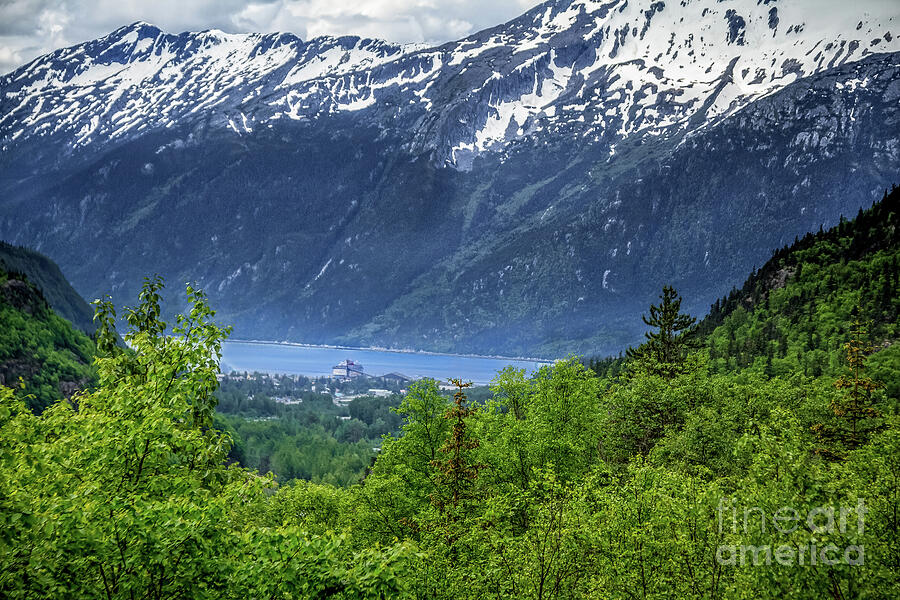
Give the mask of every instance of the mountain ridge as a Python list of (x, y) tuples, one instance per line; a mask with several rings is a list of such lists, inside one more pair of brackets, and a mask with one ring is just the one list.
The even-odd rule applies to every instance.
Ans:
[[(84, 332), (74, 327), (72, 323), (56, 314), (39, 288), (25, 275), (10, 268), (0, 259), (0, 387), (22, 387), (23, 396), (32, 410), (41, 411), (62, 398), (68, 398), (96, 383), (96, 373), (93, 366), (94, 343)], [(0, 245), (0, 253), (6, 250)]]
[[(883, 15), (862, 14), (856, 32), (820, 31), (828, 26), (813, 12), (799, 12), (798, 4), (735, 2), (682, 2), (680, 12), (661, 2), (551, 0), (504, 24), (437, 47), (420, 48), (355, 37), (319, 37), (306, 42), (291, 34), (226, 34), (216, 30), (172, 35), (142, 21), (123, 27), (98, 40), (60, 50), (37, 59), (1, 79), (4, 145), (14, 144), (30, 124), (39, 132), (47, 131), (47, 123), (37, 124), (45, 96), (65, 114), (79, 116), (69, 130), (63, 121), (49, 132), (68, 131), (73, 149), (84, 146), (95, 136), (113, 139), (136, 128), (165, 127), (203, 108), (213, 109), (212, 125), (230, 128), (237, 135), (279, 119), (305, 120), (325, 113), (391, 109), (394, 86), (410, 101), (418, 121), (436, 103), (453, 106), (435, 140), (423, 139), (413, 142), (437, 153), (438, 162), (465, 169), (473, 157), (543, 128), (574, 127), (588, 106), (595, 107), (592, 126), (581, 127), (578, 134), (602, 138), (617, 124), (621, 127), (608, 144), (641, 130), (660, 136), (668, 127), (689, 125), (694, 114), (710, 119), (729, 113), (799, 78), (875, 53), (900, 50), (900, 40), (886, 29), (894, 19), (888, 9)], [(444, 94), (446, 78), (463, 80), (461, 94)], [(487, 104), (487, 111), (472, 110), (471, 96)], [(647, 78), (637, 90), (630, 85), (637, 75)], [(92, 94), (99, 99), (84, 109), (83, 98)], [(179, 107), (191, 95), (200, 95), (200, 101)], [(825, 37), (802, 35), (807, 26)], [(139, 86), (123, 106), (118, 100)], [(141, 119), (129, 118), (124, 109), (140, 113)], [(446, 129), (454, 119), (466, 126)], [(483, 68), (485, 60), (501, 70)], [(569, 97), (584, 104), (559, 102)], [(685, 18), (699, 21), (684, 26)], [(19, 128), (9, 122), (18, 116)], [(398, 115), (407, 109), (397, 104)]]
[[(707, 366), (712, 373), (752, 373), (769, 378), (800, 374), (813, 377), (838, 375), (847, 369), (844, 352), (853, 330), (862, 331), (863, 342), (868, 346), (867, 369), (873, 378), (885, 385), (888, 397), (897, 398), (900, 386), (896, 365), (900, 356), (900, 302), (896, 293), (900, 285), (900, 188), (893, 186), (879, 200), (850, 219), (842, 217), (835, 226), (799, 237), (773, 252), (768, 260), (748, 275), (742, 284), (714, 302), (698, 321), (691, 334), (708, 356)], [(630, 359), (620, 353), (616, 356), (589, 358), (585, 363), (601, 377), (616, 378), (623, 374)]]

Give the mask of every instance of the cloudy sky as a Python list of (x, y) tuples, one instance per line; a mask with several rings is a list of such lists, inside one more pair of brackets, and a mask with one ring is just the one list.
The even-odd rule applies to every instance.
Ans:
[(142, 19), (174, 33), (215, 28), (230, 32), (292, 32), (306, 39), (320, 35), (354, 34), (400, 42), (441, 42), (451, 40), (512, 19), (541, 0), (37, 0), (0, 0), (0, 73), (5, 73), (44, 53), (101, 36), (123, 25)]

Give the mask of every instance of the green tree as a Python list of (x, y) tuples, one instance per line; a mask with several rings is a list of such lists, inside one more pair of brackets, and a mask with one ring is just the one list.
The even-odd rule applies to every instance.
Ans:
[(479, 441), (473, 437), (467, 426), (467, 420), (473, 416), (477, 409), (467, 406), (467, 397), (464, 390), (472, 385), (471, 382), (463, 382), (457, 378), (449, 381), (458, 388), (454, 395), (454, 402), (443, 417), (451, 423), (450, 435), (438, 451), (445, 457), (437, 457), (430, 462), (437, 472), (437, 485), (431, 501), (442, 511), (457, 508), (461, 502), (470, 498), (474, 482), (483, 466), (474, 462), (471, 457), (472, 451), (479, 447)]
[(450, 431), (450, 422), (444, 418), (449, 406), (448, 399), (441, 394), (435, 380), (427, 379), (413, 383), (395, 412), (404, 419), (398, 436), (384, 436), (379, 457), (356, 497), (355, 516), (357, 527), (371, 541), (386, 542), (398, 538), (417, 538), (420, 530), (420, 512), (423, 507), (430, 506), (435, 487), (433, 461), (437, 460)]
[[(403, 544), (354, 552), (338, 535), (315, 536), (294, 524), (270, 525), (266, 517), (275, 482), (225, 462), (231, 440), (211, 427), (219, 353), (227, 330), (217, 327), (203, 293), (188, 286), (189, 313), (178, 317), (170, 336), (159, 318), (160, 279), (146, 281), (139, 306), (128, 310), (128, 349), (102, 344), (107, 353), (95, 359), (100, 381), (97, 390), (77, 395), (74, 402), (59, 401), (37, 416), (8, 390), (0, 388), (0, 596), (7, 598), (187, 598), (310, 597), (381, 598), (406, 595), (401, 571), (410, 552)], [(112, 333), (112, 306), (101, 302), (98, 321)]]
[(851, 333), (851, 340), (844, 345), (846, 351), (849, 372), (835, 381), (834, 387), (843, 392), (831, 401), (831, 409), (836, 420), (834, 424), (815, 424), (813, 430), (823, 447), (816, 450), (828, 458), (842, 458), (845, 452), (854, 450), (868, 441), (872, 434), (883, 427), (881, 412), (876, 407), (877, 400), (875, 393), (883, 386), (865, 375), (866, 358), (872, 351), (871, 345), (865, 340), (866, 330), (858, 318), (854, 323)]
[(682, 300), (673, 287), (666, 285), (660, 297), (660, 305), (650, 305), (649, 315), (642, 316), (643, 322), (654, 329), (645, 333), (647, 341), (636, 349), (629, 348), (628, 357), (634, 360), (640, 368), (668, 377), (674, 377), (683, 370), (688, 354), (691, 350), (699, 347), (699, 342), (690, 335), (697, 319), (680, 312)]

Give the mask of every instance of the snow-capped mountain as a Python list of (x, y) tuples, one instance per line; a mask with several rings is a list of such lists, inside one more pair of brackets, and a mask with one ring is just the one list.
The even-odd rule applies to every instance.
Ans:
[[(289, 34), (166, 33), (140, 22), (100, 39), (43, 56), (0, 79), (0, 141), (6, 172), (0, 175), (0, 236), (37, 244), (67, 267), (64, 255), (83, 242), (125, 245), (118, 263), (72, 254), (75, 283), (90, 296), (112, 289), (133, 290), (136, 269), (161, 270), (202, 281), (217, 291), (244, 331), (316, 341), (347, 334), (351, 340), (457, 348), (463, 338), (477, 350), (523, 350), (553, 339), (583, 339), (592, 314), (622, 308), (613, 319), (632, 317), (661, 278), (698, 290), (695, 307), (728, 289), (773, 246), (863, 204), (898, 171), (900, 8), (889, 2), (823, 2), (819, 0), (551, 0), (502, 25), (438, 47), (405, 46), (356, 37), (301, 39)], [(175, 236), (191, 257), (156, 246), (173, 206), (195, 227)], [(235, 291), (285, 285), (292, 289), (270, 312), (253, 304), (254, 293), (230, 306)], [(550, 311), (538, 334), (506, 344), (508, 322), (532, 323)], [(619, 324), (599, 336), (610, 350), (633, 336), (633, 329)], [(210, 201), (222, 180), (239, 176), (225, 194), (242, 189), (243, 201)], [(728, 174), (745, 171), (741, 190), (724, 185)], [(421, 320), (404, 333), (398, 324), (414, 315)], [(343, 298), (341, 289), (365, 291), (364, 298)], [(449, 343), (433, 341), (450, 331), (462, 331)], [(722, 190), (699, 190), (719, 178)], [(261, 248), (244, 236), (267, 237)], [(423, 239), (398, 242), (407, 231)]]
[(539, 132), (574, 135), (608, 143), (612, 154), (616, 140), (637, 134), (670, 135), (727, 115), (800, 78), (877, 53), (900, 51), (900, 36), (891, 32), (900, 26), (900, 8), (886, 3), (837, 3), (822, 11), (820, 0), (713, 2), (709, 0), (640, 2), (625, 0), (553, 0), (502, 26), (438, 48), (419, 49), (360, 38), (318, 38), (306, 43), (291, 34), (231, 35), (216, 31), (171, 35), (139, 22), (98, 40), (43, 56), (0, 80), (3, 91), (2, 141), (5, 146), (27, 136), (63, 134), (74, 148), (202, 118), (240, 134), (282, 119), (311, 120), (324, 113), (369, 111), (387, 127), (399, 115), (422, 120), (439, 111), (441, 127), (418, 138), (453, 165), (467, 166), (475, 154), (504, 148), (511, 140)]
[[(360, 38), (319, 38), (307, 43), (290, 34), (250, 35), (231, 35), (216, 31), (170, 35), (147, 23), (140, 22), (117, 30), (102, 39), (58, 51), (36, 60), (1, 80), (4, 91), (4, 141), (13, 142), (22, 135), (69, 134), (73, 148), (171, 125), (177, 121), (217, 113), (223, 123), (239, 132), (247, 129), (248, 122), (239, 107), (266, 103), (258, 98), (275, 90), (285, 91), (306, 81), (342, 75), (393, 60), (411, 48)], [(237, 123), (230, 118), (238, 114)]]

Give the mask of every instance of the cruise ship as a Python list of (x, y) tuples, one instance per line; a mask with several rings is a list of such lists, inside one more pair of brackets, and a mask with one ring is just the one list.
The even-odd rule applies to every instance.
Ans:
[(332, 367), (332, 376), (339, 378), (349, 379), (357, 377), (365, 376), (364, 370), (362, 365), (352, 360), (348, 359)]

